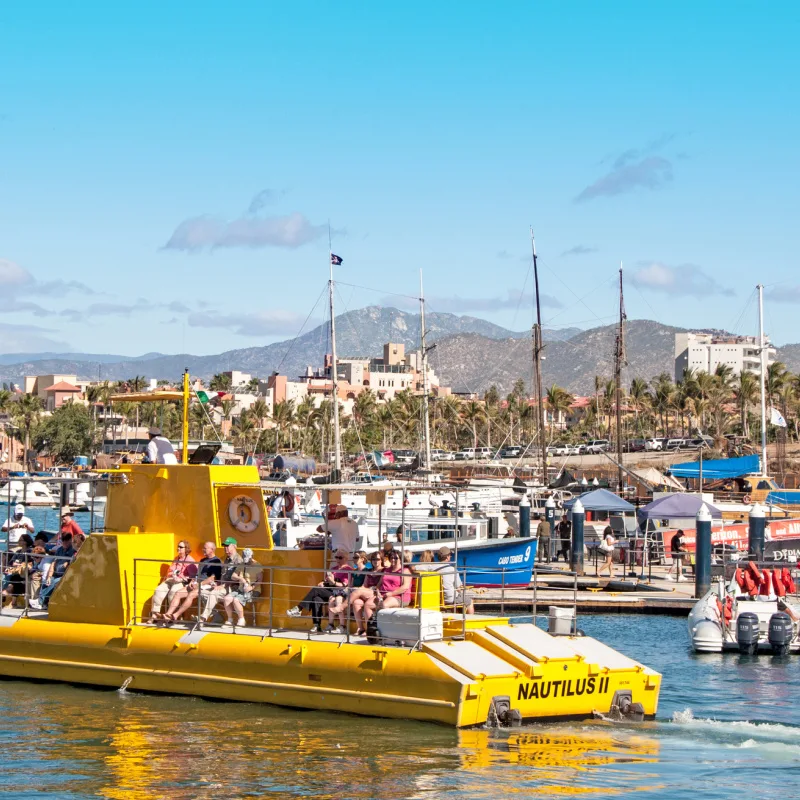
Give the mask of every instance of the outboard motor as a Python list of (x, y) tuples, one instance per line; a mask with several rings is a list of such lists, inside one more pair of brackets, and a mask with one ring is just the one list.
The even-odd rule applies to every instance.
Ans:
[(737, 640), (740, 653), (750, 655), (756, 654), (758, 650), (759, 630), (759, 620), (757, 615), (752, 612), (745, 612), (738, 615), (737, 620)]
[(772, 649), (773, 655), (780, 656), (788, 656), (793, 636), (793, 627), (791, 618), (784, 612), (777, 612), (770, 617), (768, 631), (768, 640)]

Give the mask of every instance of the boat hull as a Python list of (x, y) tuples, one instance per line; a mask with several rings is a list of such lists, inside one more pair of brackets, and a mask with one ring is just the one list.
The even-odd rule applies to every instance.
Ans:
[[(425, 721), (458, 727), (481, 726), (492, 720), (493, 701), (504, 698), (522, 721), (591, 718), (594, 712), (610, 713), (619, 692), (630, 692), (646, 718), (656, 715), (661, 676), (631, 661), (629, 668), (600, 671), (579, 650), (569, 651), (570, 642), (577, 648), (606, 647), (590, 639), (546, 640), (541, 647), (555, 657), (536, 662), (531, 653), (505, 643), (525, 633), (524, 626), (509, 626), (500, 621), (468, 634), (468, 641), (425, 643), (420, 650), (332, 640), (328, 637), (284, 637), (242, 633), (212, 632), (142, 626), (128, 628), (21, 618), (11, 623), (7, 615), (0, 626), (0, 676), (52, 681), (248, 702), (260, 702), (293, 708), (345, 712), (369, 716)], [(491, 639), (489, 645), (471, 636)]]
[(511, 538), (474, 543), (470, 546), (459, 546), (456, 561), (459, 568), (466, 570), (466, 583), (471, 586), (492, 588), (501, 587), (528, 587), (531, 581), (537, 550), (537, 540), (533, 537)]

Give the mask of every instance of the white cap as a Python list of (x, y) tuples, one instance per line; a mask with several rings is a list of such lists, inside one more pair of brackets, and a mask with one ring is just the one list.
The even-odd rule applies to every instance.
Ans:
[[(24, 514), (25, 510), (25, 506), (22, 504), (16, 504), (14, 510), (15, 514)], [(762, 514), (763, 516), (763, 511)]]
[(285, 480), (285, 486), (290, 487), (294, 487), (298, 484), (295, 477), (291, 476)]
[(584, 514), (585, 512), (583, 505), (578, 497), (572, 506), (572, 514)]
[(594, 479), (593, 477), (592, 485), (595, 486), (599, 486), (599, 483), (596, 477)]
[(710, 512), (708, 508), (705, 503), (702, 503), (697, 513), (696, 519), (698, 522), (702, 522), (711, 521), (712, 517)]
[(584, 476), (581, 480), (581, 482), (580, 482), (582, 486), (587, 486), (588, 484), (586, 477)]
[(548, 497), (545, 503), (545, 507), (548, 508), (555, 508), (555, 502), (554, 498), (552, 496)]
[(766, 517), (764, 508), (760, 504), (756, 503), (751, 507), (749, 514), (750, 517), (762, 518)]
[(527, 495), (528, 494), (526, 494), (522, 496), (522, 497), (519, 504), (521, 506), (531, 506), (530, 501)]

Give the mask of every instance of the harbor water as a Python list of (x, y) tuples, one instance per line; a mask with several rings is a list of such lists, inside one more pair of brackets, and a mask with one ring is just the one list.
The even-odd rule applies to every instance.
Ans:
[(665, 674), (658, 719), (641, 725), (622, 725), (603, 721), (535, 726), (509, 731), (456, 731), (432, 725), (176, 697), (0, 680), (1, 745), (4, 756), (0, 770), (0, 795), (18, 798), (244, 798), (268, 796), (335, 798), (490, 798), (573, 793), (607, 796), (726, 798), (755, 792), (759, 798), (786, 798), (788, 788), (800, 782), (800, 729), (797, 698), (800, 693), (800, 658), (697, 656), (691, 652), (684, 619), (671, 617), (618, 615), (581, 617), (580, 628)]

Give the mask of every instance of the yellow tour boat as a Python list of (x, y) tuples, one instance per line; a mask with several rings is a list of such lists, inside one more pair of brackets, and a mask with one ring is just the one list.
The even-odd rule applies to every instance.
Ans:
[[(187, 463), (187, 428), (184, 424), (182, 463), (125, 465), (109, 471), (105, 531), (89, 535), (52, 594), (47, 610), (36, 610), (22, 597), (24, 608), (4, 608), (0, 614), (0, 675), (17, 678), (54, 681), (231, 700), (435, 722), (451, 726), (515, 725), (535, 721), (590, 718), (598, 715), (636, 720), (655, 716), (662, 676), (589, 636), (552, 636), (531, 623), (519, 624), (505, 618), (442, 608), (441, 575), (435, 571), (417, 574), (411, 609), (441, 617), (441, 634), (403, 642), (356, 636), (352, 627), (341, 635), (310, 635), (311, 619), (286, 615), (322, 577), (327, 566), (325, 550), (281, 550), (274, 547), (256, 467)], [(196, 622), (149, 623), (151, 601), (181, 540), (190, 541), (196, 558), (204, 541), (214, 542), (219, 554), (227, 537), (235, 537), (240, 548), (251, 548), (262, 576), (257, 592), (245, 610), (247, 626), (228, 628)], [(182, 400), (186, 421), (189, 402), (188, 379), (185, 375), (183, 392), (136, 396), (143, 400)]]

